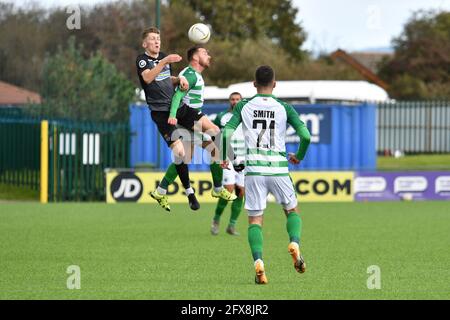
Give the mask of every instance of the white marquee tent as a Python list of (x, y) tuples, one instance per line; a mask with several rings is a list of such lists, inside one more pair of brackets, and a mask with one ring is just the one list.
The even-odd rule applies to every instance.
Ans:
[[(273, 94), (281, 99), (297, 100), (307, 100), (313, 103), (317, 101), (361, 101), (384, 102), (390, 101), (387, 93), (383, 88), (365, 81), (277, 81)], [(227, 100), (230, 93), (235, 92), (240, 92), (244, 98), (248, 98), (256, 94), (256, 89), (253, 85), (253, 82), (246, 82), (231, 85), (227, 88), (220, 88), (213, 86), (205, 87), (205, 100), (210, 101)]]
[[(386, 91), (382, 88), (366, 81), (326, 81), (321, 80), (317, 81), (277, 81), (273, 94), (281, 99), (286, 99), (292, 101), (305, 101), (312, 103), (323, 101), (335, 101), (358, 102), (362, 101), (379, 102), (388, 102), (390, 99)], [(206, 86), (204, 94), (205, 96), (205, 102), (222, 101), (227, 101), (229, 96), (233, 92), (240, 92), (245, 99), (251, 97), (256, 93), (256, 89), (253, 85), (253, 82), (245, 82), (230, 85), (228, 88), (221, 88), (214, 86)], [(145, 102), (145, 96), (143, 90), (140, 90), (140, 99)]]

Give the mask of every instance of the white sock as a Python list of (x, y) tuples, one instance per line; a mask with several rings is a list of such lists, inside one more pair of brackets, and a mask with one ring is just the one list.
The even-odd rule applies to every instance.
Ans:
[(189, 187), (189, 188), (185, 190), (187, 196), (191, 195), (189, 194), (194, 194), (194, 191), (192, 187)]
[(294, 245), (298, 250), (299, 248), (299, 244), (295, 242), (292, 242), (289, 244)]
[(217, 193), (218, 193), (223, 189), (222, 185), (221, 187), (214, 187), (214, 191)]
[(167, 190), (159, 186), (157, 188), (157, 192), (162, 195), (166, 195), (167, 191)]
[(256, 266), (256, 264), (259, 260), (264, 268), (264, 265), (263, 260), (259, 259), (258, 259), (254, 262), (254, 266)]

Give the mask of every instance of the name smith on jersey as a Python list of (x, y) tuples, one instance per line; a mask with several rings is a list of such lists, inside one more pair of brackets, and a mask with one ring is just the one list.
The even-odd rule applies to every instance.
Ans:
[(259, 110), (254, 110), (253, 113), (254, 118), (270, 118), (274, 119), (275, 117), (275, 111)]

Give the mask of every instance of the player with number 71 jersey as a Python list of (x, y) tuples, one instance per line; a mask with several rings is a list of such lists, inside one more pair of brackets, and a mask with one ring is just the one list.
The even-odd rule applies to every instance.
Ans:
[[(222, 164), (224, 168), (228, 165), (227, 152), (230, 137), (241, 122), (244, 135), (246, 152), (245, 159), (245, 185), (246, 195), (245, 206), (249, 217), (248, 239), (254, 261), (255, 273), (255, 283), (264, 284), (268, 283), (263, 260), (263, 238), (262, 234), (263, 216), (267, 203), (267, 195), (271, 193), (282, 207), (287, 219), (286, 227), (289, 235), (288, 251), (293, 259), (295, 270), (300, 273), (304, 273), (306, 269), (306, 264), (300, 250), (302, 220), (298, 213), (296, 195), (288, 169), (288, 161), (294, 164), (299, 164), (304, 157), (310, 142), (310, 133), (292, 106), (276, 98), (272, 93), (276, 85), (273, 69), (269, 66), (261, 66), (256, 69), (254, 84), (258, 93), (250, 99), (239, 102), (234, 109), (232, 117), (223, 130), (222, 151)], [(287, 160), (285, 139), (287, 124), (291, 124), (300, 138), (299, 148), (296, 154), (290, 154)]]
[[(278, 99), (273, 94), (257, 94), (249, 99), (245, 99), (238, 103), (234, 110), (233, 116), (228, 123), (224, 130), (234, 130), (241, 122), (244, 134), (246, 151), (245, 174), (247, 176), (263, 175), (264, 176), (285, 176), (289, 175), (285, 141), (287, 125), (291, 124), (301, 139), (301, 142), (296, 157), (299, 161), (303, 159), (309, 144), (309, 133), (304, 123), (299, 119), (299, 115), (292, 106)], [(223, 152), (227, 152), (226, 144), (223, 144)]]

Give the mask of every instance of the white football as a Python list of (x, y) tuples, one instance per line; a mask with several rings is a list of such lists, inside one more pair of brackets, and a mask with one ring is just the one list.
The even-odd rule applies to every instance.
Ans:
[(197, 23), (193, 25), (189, 29), (188, 33), (189, 40), (197, 44), (204, 44), (208, 42), (211, 34), (208, 26), (202, 23)]

